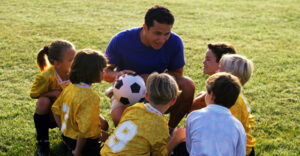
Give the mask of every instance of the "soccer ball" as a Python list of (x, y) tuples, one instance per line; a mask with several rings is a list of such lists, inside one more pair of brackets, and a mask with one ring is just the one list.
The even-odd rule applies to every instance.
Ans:
[(138, 75), (125, 74), (125, 75), (123, 78), (121, 75), (114, 85), (113, 90), (113, 94), (116, 100), (122, 104), (129, 106), (134, 104), (138, 102), (143, 102), (145, 99), (146, 87), (143, 78)]

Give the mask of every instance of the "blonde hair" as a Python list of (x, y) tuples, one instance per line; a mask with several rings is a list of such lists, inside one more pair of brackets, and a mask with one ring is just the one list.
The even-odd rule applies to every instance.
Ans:
[(238, 77), (242, 85), (244, 85), (250, 78), (252, 74), (254, 69), (252, 61), (243, 56), (236, 54), (225, 54), (227, 55), (223, 55), (220, 61), (221, 64), (226, 72), (230, 73)]
[(149, 101), (154, 104), (157, 105), (163, 105), (168, 103), (172, 100), (178, 97), (181, 92), (179, 89), (177, 84), (173, 77), (165, 73), (162, 73), (160, 74), (156, 72), (154, 73), (152, 73), (148, 78), (146, 84), (147, 92), (149, 96)]

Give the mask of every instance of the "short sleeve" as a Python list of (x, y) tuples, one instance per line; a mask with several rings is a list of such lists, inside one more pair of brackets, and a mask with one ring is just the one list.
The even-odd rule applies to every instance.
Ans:
[(57, 115), (61, 115), (62, 106), (63, 102), (63, 93), (61, 93), (61, 94), (55, 101), (51, 108), (52, 112)]
[(168, 155), (167, 146), (167, 142), (163, 143), (165, 142), (160, 142), (155, 144), (154, 144), (152, 148), (151, 155), (155, 156), (159, 156)]
[(118, 35), (117, 35), (113, 37), (108, 46), (106, 50), (105, 54), (108, 60), (108, 63), (111, 64), (118, 66), (120, 65), (120, 57), (119, 50), (117, 48)]
[(242, 122), (243, 109), (242, 111), (243, 100), (240, 95), (239, 95), (235, 103), (229, 110), (230, 110), (232, 115), (238, 119), (238, 120)]
[(237, 145), (237, 152), (238, 156), (245, 156), (246, 154), (246, 144), (247, 140), (245, 132), (242, 126), (240, 126), (239, 137), (239, 139)]
[(32, 86), (30, 93), (30, 97), (32, 98), (36, 98), (40, 96), (42, 94), (47, 92), (48, 91), (49, 83), (49, 79), (46, 79), (42, 74), (38, 74), (36, 77), (35, 81)]
[(169, 70), (173, 70), (181, 68), (185, 65), (184, 52), (184, 48), (182, 40), (176, 35), (174, 35), (176, 42), (175, 41), (176, 46), (175, 46), (176, 48), (174, 52), (171, 52), (175, 54), (173, 55), (171, 60), (170, 61), (168, 68)]
[(99, 105), (100, 99), (95, 96), (95, 98), (84, 100), (86, 101), (82, 101), (82, 103), (78, 109), (78, 110), (76, 113), (76, 122), (78, 126), (79, 131), (79, 135), (84, 138), (99, 138), (101, 135), (100, 121), (99, 118), (100, 113), (100, 109)]

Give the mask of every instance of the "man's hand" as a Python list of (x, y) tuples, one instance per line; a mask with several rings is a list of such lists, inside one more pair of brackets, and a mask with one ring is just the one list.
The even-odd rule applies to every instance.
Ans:
[(116, 79), (117, 79), (121, 76), (123, 76), (123, 78), (125, 74), (133, 74), (134, 76), (135, 72), (131, 70), (121, 70), (123, 71), (119, 71), (117, 74)]
[(124, 76), (126, 74), (137, 74), (134, 71), (130, 70), (114, 71), (114, 70), (116, 67), (116, 65), (110, 65), (104, 69), (104, 80), (108, 82), (112, 82), (116, 81), (119, 77), (120, 76)]

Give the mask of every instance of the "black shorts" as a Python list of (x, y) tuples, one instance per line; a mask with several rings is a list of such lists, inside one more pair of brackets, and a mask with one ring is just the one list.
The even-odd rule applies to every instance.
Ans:
[(186, 142), (184, 142), (180, 143), (180, 144), (176, 146), (171, 155), (172, 156), (189, 156), (189, 154), (186, 148)]
[[(100, 146), (99, 139), (87, 139), (86, 142), (85, 146), (84, 146), (82, 154), (84, 155), (93, 156), (99, 156), (100, 154), (100, 148), (101, 150)], [(66, 145), (67, 145), (68, 149), (72, 151), (73, 150), (76, 148), (76, 140), (70, 138), (63, 135), (62, 134), (62, 138)]]

